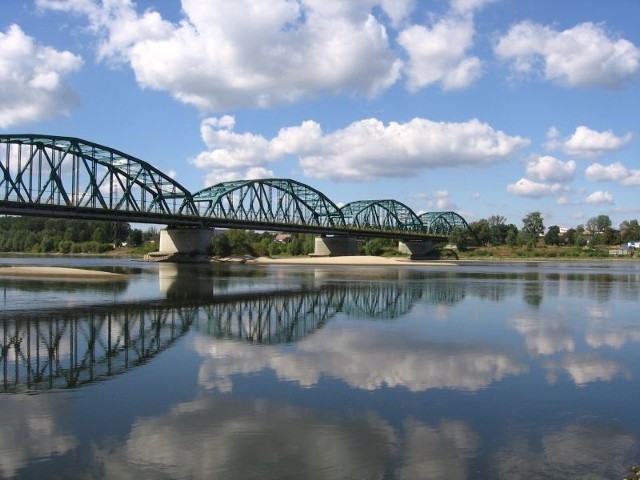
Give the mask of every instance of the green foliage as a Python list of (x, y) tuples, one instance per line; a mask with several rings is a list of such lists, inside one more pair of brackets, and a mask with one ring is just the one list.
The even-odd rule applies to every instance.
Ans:
[(233, 255), (270, 256), (287, 255), (292, 256), (303, 255), (307, 255), (313, 252), (314, 248), (314, 235), (294, 233), (285, 241), (275, 241), (276, 236), (270, 233), (263, 233), (259, 234), (253, 231), (237, 230), (231, 229), (215, 235), (212, 241), (212, 255), (218, 257), (225, 257)]
[(463, 250), (471, 246), (475, 241), (469, 231), (465, 228), (459, 227), (455, 227), (451, 232), (448, 239), (449, 243), (456, 245), (458, 249)]
[(545, 245), (559, 245), (560, 241), (560, 227), (556, 225), (550, 227), (545, 235)]
[(229, 240), (229, 238), (226, 233), (213, 235), (212, 244), (212, 255), (216, 257), (226, 257), (231, 255), (231, 246)]
[(591, 235), (604, 232), (605, 229), (610, 229), (612, 224), (612, 223), (608, 215), (598, 215), (597, 217), (593, 217), (589, 219), (586, 223), (585, 228)]
[[(506, 224), (506, 218), (500, 215), (494, 215), (486, 219), (482, 219), (476, 222), (471, 223), (470, 226), (474, 233), (480, 245), (493, 246), (506, 244), (509, 236), (513, 241), (517, 232), (517, 227), (512, 224)], [(467, 241), (467, 245), (471, 245), (472, 241), (472, 236)], [(451, 239), (452, 243), (456, 243)], [(459, 243), (456, 244), (460, 247)]]
[(514, 227), (509, 229), (506, 236), (505, 241), (506, 244), (513, 247), (517, 245), (519, 232), (518, 232), (517, 228)]
[(136, 242), (143, 233), (139, 231), (132, 231), (130, 225), (122, 222), (111, 222), (50, 218), (5, 216), (0, 218), (0, 252), (51, 253), (76, 254), (81, 253), (102, 253), (113, 249), (113, 245), (127, 241), (131, 235)]
[(537, 241), (539, 236), (544, 233), (545, 229), (542, 216), (540, 212), (536, 211), (528, 214), (522, 219), (523, 225), (522, 231), (528, 236), (527, 241), (527, 245), (530, 247), (537, 245)]
[(363, 242), (359, 249), (366, 255), (378, 256), (389, 255), (393, 255), (397, 253), (397, 240), (392, 239), (376, 238), (371, 238)]
[(134, 247), (138, 247), (142, 245), (143, 243), (143, 232), (138, 229), (134, 229), (129, 232), (129, 233), (127, 237), (127, 244)]
[(621, 242), (625, 243), (631, 241), (640, 241), (640, 227), (639, 223), (637, 219), (627, 220), (623, 221), (620, 225), (620, 230)]

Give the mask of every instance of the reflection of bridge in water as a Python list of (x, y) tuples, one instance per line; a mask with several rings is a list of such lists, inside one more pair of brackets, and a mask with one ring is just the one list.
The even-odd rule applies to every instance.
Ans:
[(168, 307), (144, 304), (140, 305), (124, 305), (45, 312), (15, 314), (10, 318), (2, 318), (2, 359), (3, 391), (8, 392), (27, 390), (42, 390), (78, 387), (123, 372), (128, 369), (142, 364), (170, 346), (187, 331), (193, 319), (193, 307)]
[[(293, 343), (316, 331), (338, 314), (371, 319), (393, 319), (406, 314), (417, 301), (433, 301), (429, 298), (434, 282), (429, 288), (416, 282), (370, 282), (350, 284), (343, 282), (279, 287), (273, 291), (258, 291), (250, 288), (245, 291), (213, 293), (213, 279), (193, 282), (193, 277), (177, 275), (166, 289), (169, 299), (134, 303), (23, 311), (0, 313), (1, 335), (1, 364), (4, 392), (75, 388), (116, 375), (143, 364), (171, 346), (192, 328), (203, 334), (246, 342), (264, 344)], [(437, 292), (437, 304), (443, 301), (442, 294)], [(454, 291), (452, 299), (461, 299)]]

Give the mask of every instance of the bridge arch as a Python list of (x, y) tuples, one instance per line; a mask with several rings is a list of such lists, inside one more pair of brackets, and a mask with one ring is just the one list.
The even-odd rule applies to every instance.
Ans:
[(455, 212), (451, 211), (442, 211), (440, 212), (427, 212), (420, 215), (420, 218), (425, 227), (426, 231), (431, 234), (446, 235), (448, 236), (455, 228), (465, 228), (473, 234), (474, 233), (464, 218)]
[(9, 204), (5, 210), (16, 209), (10, 213), (23, 214), (28, 210), (32, 214), (50, 215), (55, 214), (85, 218), (102, 219), (105, 211), (130, 221), (168, 223), (166, 220), (191, 224), (197, 223), (197, 213), (189, 191), (170, 177), (148, 163), (117, 150), (73, 137), (28, 134), (8, 135), (0, 135), (0, 169), (4, 175), (0, 179), (0, 199)]
[(342, 207), (341, 211), (347, 225), (358, 228), (380, 230), (386, 229), (401, 232), (423, 232), (424, 227), (420, 219), (413, 210), (399, 201), (386, 199), (388, 200), (363, 200), (351, 202)]
[(242, 221), (253, 222), (258, 224), (299, 225), (315, 227), (345, 227), (345, 222), (339, 208), (321, 192), (305, 184), (289, 179), (258, 179), (223, 182), (207, 188), (193, 194), (193, 199), (201, 216), (205, 218), (211, 217)]

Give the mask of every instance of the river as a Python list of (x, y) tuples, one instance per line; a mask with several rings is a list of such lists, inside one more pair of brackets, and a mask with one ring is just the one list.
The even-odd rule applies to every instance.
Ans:
[(217, 264), (213, 265), (150, 264), (124, 258), (0, 257), (0, 265), (41, 265), (93, 269), (128, 274), (119, 281), (75, 281), (69, 278), (0, 277), (2, 390), (0, 396), (0, 478), (130, 479), (622, 479), (630, 466), (640, 463), (640, 314), (640, 262), (463, 263), (453, 266), (354, 267)]

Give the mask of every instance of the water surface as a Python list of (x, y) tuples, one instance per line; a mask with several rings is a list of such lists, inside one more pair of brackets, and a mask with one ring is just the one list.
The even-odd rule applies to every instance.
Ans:
[(15, 478), (428, 479), (621, 479), (630, 465), (640, 462), (639, 380), (640, 344), (640, 264), (623, 262), (476, 264), (435, 267), (336, 267), (148, 264), (129, 260), (4, 257), (0, 265), (37, 264), (99, 269), (130, 274), (126, 282), (86, 283), (0, 277), (3, 385), (0, 395), (0, 478)]

